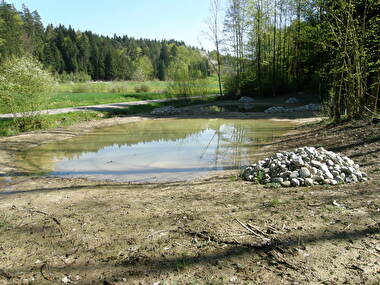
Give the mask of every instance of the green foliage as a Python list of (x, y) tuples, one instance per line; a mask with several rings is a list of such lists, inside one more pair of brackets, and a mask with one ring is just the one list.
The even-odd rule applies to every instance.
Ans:
[(277, 189), (282, 187), (281, 184), (277, 183), (269, 183), (265, 185), (264, 188), (273, 189)]
[(176, 80), (170, 84), (167, 90), (168, 94), (173, 95), (171, 96), (183, 97), (187, 98), (193, 96), (203, 96), (209, 93), (208, 82), (209, 81), (206, 79), (181, 78), (183, 79), (180, 79)]
[(181, 271), (184, 270), (187, 265), (185, 261), (184, 260), (180, 260), (176, 262), (176, 265), (177, 271)]
[(145, 93), (149, 92), (150, 88), (147, 84), (143, 84), (135, 86), (135, 89), (134, 87), (135, 92), (140, 93)]
[(153, 65), (150, 59), (146, 56), (141, 56), (137, 61), (135, 65), (135, 71), (133, 75), (132, 79), (136, 81), (144, 81), (153, 79), (154, 71)]
[(153, 79), (166, 80), (170, 63), (176, 61), (178, 56), (195, 56), (201, 59), (197, 64), (188, 63), (189, 68), (197, 70), (207, 76), (207, 58), (202, 58), (199, 50), (187, 46), (182, 42), (172, 40), (168, 41), (164, 40), (160, 41), (144, 39), (136, 39), (126, 36), (120, 36), (109, 37), (97, 35), (89, 31), (81, 32), (61, 25), (57, 27), (50, 25), (44, 27), (37, 11), (30, 12), (24, 5), (22, 11), (17, 11), (13, 5), (0, 1), (0, 61), (13, 55), (31, 54), (40, 60), (47, 69), (54, 73), (63, 74), (62, 81), (84, 82), (89, 80), (81, 74), (88, 74), (92, 80), (129, 80), (144, 81)]
[(0, 232), (5, 231), (11, 228), (11, 226), (9, 218), (5, 213), (0, 213)]
[(223, 79), (223, 83), (224, 91), (223, 93), (227, 95), (232, 96), (238, 95), (239, 91), (239, 82), (238, 82), (236, 74), (227, 74)]
[(265, 207), (272, 208), (272, 207), (276, 207), (282, 202), (278, 199), (274, 199), (270, 201), (266, 203), (265, 202)]
[(70, 82), (87, 82), (91, 81), (91, 76), (84, 72), (70, 73), (63, 72), (62, 74), (57, 73), (56, 75), (55, 73), (56, 79), (57, 81), (61, 83)]
[(15, 116), (15, 124), (22, 130), (33, 129), (37, 127), (41, 127), (44, 122), (41, 119), (40, 112), (38, 111), (45, 109), (49, 95), (54, 87), (54, 81), (51, 75), (42, 69), (41, 65), (35, 60), (29, 57), (12, 57), (5, 61), (0, 66), (0, 102), (3, 107)]
[[(97, 120), (108, 117), (123, 115), (130, 115), (144, 113), (148, 113), (158, 107), (168, 106), (172, 105), (176, 107), (181, 107), (189, 105), (193, 105), (202, 104), (214, 101), (214, 97), (189, 101), (179, 100), (174, 102), (152, 103), (144, 105), (135, 105), (128, 107), (130, 108), (113, 110), (106, 112), (75, 112), (53, 115), (41, 115), (41, 119), (44, 123), (43, 125), (35, 126), (35, 129), (47, 129), (61, 127), (65, 127), (85, 121)], [(28, 130), (20, 130), (15, 123), (15, 118), (8, 119), (4, 119), (0, 120), (0, 136), (7, 136), (16, 135)]]
[(264, 184), (265, 182), (265, 172), (260, 170), (261, 171), (258, 171), (256, 175), (255, 182), (257, 184)]
[(224, 81), (226, 93), (248, 96), (273, 96), (290, 92), (311, 90), (319, 96), (314, 99), (324, 100), (329, 103), (324, 113), (338, 121), (341, 115), (345, 115), (352, 119), (367, 113), (376, 114), (379, 107), (380, 77), (379, 78), (380, 62), (379, 56), (380, 48), (380, 2), (376, 0), (347, 0), (307, 1), (303, 0), (285, 1), (231, 0), (227, 9), (224, 28), (228, 39), (226, 49), (232, 53), (223, 57), (224, 69), (228, 71)]

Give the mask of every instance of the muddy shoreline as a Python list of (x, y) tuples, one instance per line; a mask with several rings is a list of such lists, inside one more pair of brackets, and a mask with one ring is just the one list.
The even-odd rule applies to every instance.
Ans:
[[(357, 161), (371, 178), (368, 182), (347, 185), (272, 189), (242, 181), (229, 174), (197, 181), (153, 184), (135, 184), (75, 179), (18, 176), (7, 182), (8, 194), (0, 194), (0, 284), (62, 284), (69, 279), (72, 284), (343, 284), (378, 284), (380, 280), (380, 167), (380, 146), (379, 127), (362, 120), (337, 125), (301, 124), (292, 132), (265, 146), (263, 151), (269, 153), (305, 145), (318, 146), (345, 154)], [(65, 129), (32, 133), (1, 139), (0, 159), (2, 175), (19, 172), (14, 161), (17, 151), (51, 141), (69, 138), (94, 128), (125, 123), (129, 121), (151, 119), (140, 117), (128, 117), (87, 123)], [(302, 124), (313, 120), (302, 115)], [(251, 230), (242, 227), (239, 221)]]

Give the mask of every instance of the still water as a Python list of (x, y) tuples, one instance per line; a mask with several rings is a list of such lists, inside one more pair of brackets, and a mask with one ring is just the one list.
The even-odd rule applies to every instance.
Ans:
[(287, 121), (258, 120), (214, 119), (168, 119), (166, 120), (148, 120), (100, 129), (60, 142), (45, 144), (22, 153), (22, 167), (32, 171), (62, 177), (84, 177), (92, 179), (107, 179), (123, 182), (159, 182), (189, 180), (223, 170), (238, 169), (262, 157), (260, 150), (264, 144), (271, 142), (274, 138), (286, 132), (295, 125)]

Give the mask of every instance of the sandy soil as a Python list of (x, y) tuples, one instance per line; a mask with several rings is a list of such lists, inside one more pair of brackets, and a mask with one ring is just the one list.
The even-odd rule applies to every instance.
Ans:
[(52, 140), (69, 138), (92, 128), (148, 118), (135, 117), (113, 119), (83, 124), (67, 129), (33, 133), (1, 139), (0, 162), (3, 179), (0, 197), (0, 284), (380, 284), (380, 200), (379, 196), (380, 152), (380, 127), (363, 121), (330, 126), (319, 124), (301, 126), (288, 135), (264, 147), (268, 155), (277, 150), (285, 150), (300, 146), (319, 146), (348, 155), (360, 164), (372, 179), (368, 182), (348, 185), (272, 189), (239, 180), (234, 176), (213, 177), (199, 181), (176, 183), (133, 185), (125, 183), (95, 182), (82, 179), (68, 179), (29, 177), (16, 168), (16, 152)]

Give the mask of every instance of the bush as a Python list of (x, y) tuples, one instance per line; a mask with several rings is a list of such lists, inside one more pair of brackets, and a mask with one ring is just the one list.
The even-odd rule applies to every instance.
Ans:
[(233, 96), (238, 95), (239, 91), (239, 86), (238, 81), (236, 75), (230, 74), (228, 76), (227, 74), (223, 80), (224, 94), (228, 95), (229, 96)]
[(61, 74), (56, 74), (56, 76), (55, 76), (60, 83), (71, 82), (87, 82), (91, 81), (91, 76), (84, 72), (72, 73), (68, 73), (64, 72)]
[(115, 84), (111, 85), (111, 86), (109, 90), (109, 93), (124, 94), (126, 94), (128, 90), (127, 86), (120, 84)]
[(26, 130), (40, 128), (44, 122), (39, 112), (46, 107), (49, 95), (52, 90), (55, 83), (52, 76), (47, 71), (43, 70), (41, 64), (31, 57), (13, 57), (4, 61), (0, 66), (0, 102), (8, 112), (13, 114), (15, 127), (21, 130)]
[(140, 84), (142, 85), (138, 85), (134, 87), (135, 92), (140, 93), (144, 93), (149, 92), (150, 89), (148, 85), (144, 84)]

